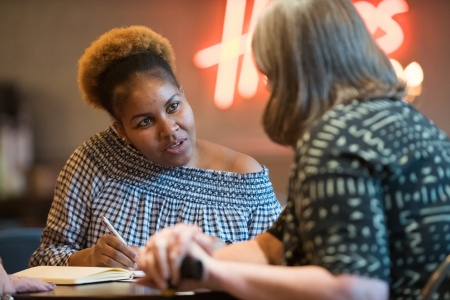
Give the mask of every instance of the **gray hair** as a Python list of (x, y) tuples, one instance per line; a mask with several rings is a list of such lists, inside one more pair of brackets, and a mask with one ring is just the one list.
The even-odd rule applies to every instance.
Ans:
[(267, 76), (269, 90), (271, 94), (263, 116), (264, 129), (272, 140), (280, 144), (294, 146), (297, 140), (311, 124), (333, 106), (356, 99), (362, 101), (377, 98), (401, 99), (405, 93), (405, 83), (398, 78), (389, 59), (377, 45), (352, 3), (348, 0), (275, 0), (261, 15), (254, 32), (252, 46), (256, 64), (261, 73)]

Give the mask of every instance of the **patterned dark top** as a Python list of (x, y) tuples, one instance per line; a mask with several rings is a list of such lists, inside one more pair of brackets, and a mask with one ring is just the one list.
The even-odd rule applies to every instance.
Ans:
[(144, 246), (148, 237), (163, 228), (180, 222), (200, 225), (206, 234), (217, 236), (228, 243), (247, 240), (266, 230), (280, 216), (281, 207), (275, 195), (265, 166), (261, 172), (242, 174), (185, 167), (167, 168), (152, 163), (132, 147), (126, 146), (113, 129), (109, 128), (90, 139), (73, 153), (58, 177), (55, 194), (40, 246), (32, 256), (30, 265), (67, 265), (70, 254), (85, 248), (94, 246), (99, 238), (107, 232), (100, 219), (102, 215), (106, 216), (129, 245)]
[[(280, 218), (269, 231), (285, 243), (285, 265), (316, 265), (324, 267), (334, 274), (352, 274), (381, 279), (389, 283), (391, 299), (419, 299), (421, 290), (431, 274), (450, 252), (450, 142), (447, 136), (414, 108), (402, 101), (376, 100), (337, 106), (331, 110), (300, 139), (297, 145), (295, 162), (291, 173), (288, 203)], [(450, 296), (442, 292), (439, 299)]]

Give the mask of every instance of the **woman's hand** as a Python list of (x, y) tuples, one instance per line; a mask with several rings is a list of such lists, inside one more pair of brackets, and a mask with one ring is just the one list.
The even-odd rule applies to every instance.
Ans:
[(109, 234), (104, 234), (97, 242), (97, 244), (93, 248), (92, 258), (92, 262), (94, 266), (108, 267), (117, 267), (136, 270), (138, 266), (136, 262), (138, 252), (131, 247), (126, 245), (113, 235)]
[(9, 279), (9, 277), (6, 272), (1, 263), (1, 259), (0, 261), (0, 296), (3, 295), (10, 294), (14, 294), (16, 291), (13, 285)]
[(104, 234), (97, 242), (95, 246), (90, 248), (84, 249), (77, 252), (72, 255), (69, 261), (69, 265), (107, 267), (118, 267), (133, 270), (139, 269), (139, 265), (137, 264), (139, 249), (134, 246), (130, 246), (126, 245), (113, 235), (109, 234)]
[(3, 267), (3, 266), (0, 262), (0, 296), (5, 295), (18, 293), (25, 292), (38, 292), (49, 291), (53, 290), (55, 285), (50, 283), (45, 282), (37, 279), (24, 277), (20, 277), (13, 275), (8, 275)]
[(9, 275), (9, 279), (11, 283), (14, 288), (16, 293), (33, 292), (39, 292), (50, 291), (54, 289), (55, 285), (51, 283), (49, 283), (33, 278), (14, 276), (16, 275)]
[(168, 281), (173, 286), (179, 286), (180, 278), (180, 267), (183, 259), (188, 255), (201, 261), (205, 267), (217, 241), (216, 239), (210, 236), (203, 234), (200, 228), (196, 226), (183, 224), (180, 223), (173, 227), (167, 228), (149, 238), (146, 247), (142, 247), (139, 262), (141, 267), (149, 276), (139, 281), (139, 283), (151, 286), (163, 290), (168, 289)]

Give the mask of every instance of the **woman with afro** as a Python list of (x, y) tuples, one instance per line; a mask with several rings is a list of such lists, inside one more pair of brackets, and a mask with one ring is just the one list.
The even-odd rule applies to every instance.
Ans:
[[(145, 245), (149, 237), (161, 229), (179, 223), (197, 224), (206, 234), (228, 244), (250, 239), (267, 229), (279, 216), (281, 209), (268, 176), (268, 170), (251, 157), (213, 143), (197, 139), (193, 112), (174, 74), (175, 60), (172, 48), (168, 40), (143, 25), (112, 29), (89, 46), (79, 61), (79, 86), (84, 99), (87, 103), (108, 113), (113, 119), (112, 126), (90, 138), (72, 154), (58, 177), (54, 198), (40, 245), (32, 256), (30, 265), (71, 265), (137, 268), (137, 247)], [(107, 231), (101, 220), (102, 215), (107, 218), (124, 239), (126, 245)]]

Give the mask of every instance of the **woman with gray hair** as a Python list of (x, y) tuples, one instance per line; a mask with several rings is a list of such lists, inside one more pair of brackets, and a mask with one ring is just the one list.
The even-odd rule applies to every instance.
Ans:
[[(433, 271), (450, 252), (450, 139), (422, 114), (404, 101), (405, 85), (396, 75), (388, 57), (378, 47), (350, 0), (274, 0), (260, 17), (253, 36), (252, 47), (257, 67), (266, 78), (270, 97), (263, 116), (264, 130), (274, 142), (294, 148), (295, 154), (289, 185), (288, 203), (280, 218), (270, 229), (251, 240), (213, 251), (210, 243), (196, 227), (179, 225), (161, 232), (150, 239), (141, 256), (141, 265), (149, 276), (141, 282), (165, 290), (169, 282), (180, 289), (203, 287), (227, 292), (240, 299), (420, 299), (422, 289)], [(199, 281), (180, 279), (178, 268), (185, 255), (195, 257), (203, 263), (203, 275)], [(450, 298), (448, 288), (439, 291), (439, 299)]]

